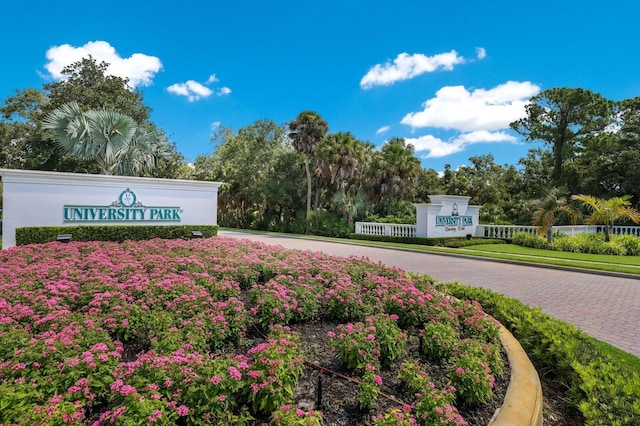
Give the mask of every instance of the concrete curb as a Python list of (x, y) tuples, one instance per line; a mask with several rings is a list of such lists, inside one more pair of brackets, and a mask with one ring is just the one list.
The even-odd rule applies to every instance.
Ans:
[(543, 405), (541, 384), (537, 372), (520, 344), (506, 328), (500, 325), (500, 340), (507, 354), (511, 370), (510, 382), (502, 405), (493, 416), (488, 426), (542, 426), (543, 422), (542, 409)]

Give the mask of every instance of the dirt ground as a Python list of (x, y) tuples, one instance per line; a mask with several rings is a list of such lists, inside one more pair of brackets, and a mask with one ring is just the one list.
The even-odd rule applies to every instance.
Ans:
[[(370, 425), (372, 416), (385, 412), (388, 408), (395, 407), (403, 403), (411, 403), (412, 397), (397, 378), (399, 365), (402, 359), (389, 368), (383, 368), (380, 374), (383, 380), (380, 396), (370, 411), (364, 411), (359, 408), (358, 396), (359, 392), (358, 378), (338, 364), (327, 338), (327, 333), (335, 329), (336, 324), (315, 321), (290, 326), (295, 331), (300, 333), (301, 345), (307, 361), (303, 374), (295, 391), (295, 402), (299, 408), (306, 410), (319, 409), (323, 412), (323, 425), (332, 426), (347, 426)], [(554, 426), (573, 426), (585, 424), (580, 414), (567, 405), (564, 390), (554, 383), (551, 377), (541, 377), (544, 403), (543, 408), (544, 424)], [(507, 390), (510, 371), (504, 355), (506, 368), (502, 377), (496, 377), (493, 398), (485, 405), (457, 405), (458, 410), (470, 426), (485, 426), (500, 406)], [(442, 366), (423, 363), (423, 367), (428, 373), (437, 387), (443, 387), (447, 383)], [(409, 338), (405, 358), (418, 359), (418, 340)], [(264, 423), (259, 421), (255, 424), (267, 424), (264, 418)]]

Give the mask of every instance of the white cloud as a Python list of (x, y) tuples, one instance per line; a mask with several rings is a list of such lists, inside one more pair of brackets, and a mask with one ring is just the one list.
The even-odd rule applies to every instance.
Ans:
[(218, 129), (221, 125), (221, 121), (211, 122), (211, 130), (214, 131)]
[(477, 89), (470, 92), (463, 86), (446, 86), (436, 92), (436, 97), (428, 100), (423, 105), (424, 111), (408, 113), (400, 122), (413, 128), (432, 127), (457, 130), (463, 132), (471, 132), (479, 130), (493, 131), (508, 128), (509, 124), (525, 115), (525, 107), (531, 97), (540, 92), (540, 87), (529, 82), (520, 82), (510, 81), (488, 90), (482, 89)]
[(388, 132), (391, 128), (391, 126), (384, 126), (380, 128), (376, 131), (376, 134), (382, 134)]
[(384, 64), (378, 64), (372, 67), (361, 80), (360, 85), (363, 89), (368, 89), (374, 86), (381, 85), (391, 85), (398, 81), (405, 80), (412, 78), (427, 72), (433, 72), (439, 69), (452, 70), (455, 65), (464, 63), (465, 59), (457, 54), (455, 50), (449, 52), (438, 54), (429, 57), (422, 54), (409, 55), (408, 53), (401, 53), (392, 62), (388, 61)]
[(193, 102), (198, 100), (202, 98), (206, 98), (212, 95), (213, 91), (209, 88), (193, 80), (189, 80), (186, 82), (173, 84), (166, 89), (171, 93), (178, 95), (187, 97), (189, 102)]
[(481, 143), (502, 143), (506, 142), (513, 143), (517, 142), (517, 138), (504, 132), (490, 132), (483, 130), (462, 134), (448, 141), (444, 141), (431, 135), (427, 135), (416, 138), (405, 138), (405, 142), (413, 144), (416, 152), (425, 152), (421, 158), (439, 158), (464, 151), (469, 145)]
[(218, 96), (223, 96), (228, 95), (232, 92), (231, 89), (225, 86), (220, 88), (215, 91), (206, 86), (219, 81), (215, 74), (211, 74), (204, 84), (192, 80), (182, 83), (176, 83), (166, 88), (169, 92), (177, 95), (187, 97), (188, 102), (194, 102), (212, 95), (215, 93)]
[(481, 60), (485, 58), (486, 56), (486, 49), (482, 47), (477, 47), (476, 50), (476, 56), (478, 60)]
[(108, 75), (112, 75), (128, 79), (131, 89), (140, 86), (148, 86), (152, 84), (155, 74), (162, 69), (162, 64), (159, 58), (136, 52), (127, 58), (121, 57), (107, 41), (91, 41), (80, 47), (75, 47), (68, 44), (52, 47), (46, 51), (47, 64), (44, 66), (54, 80), (60, 80), (65, 77), (62, 73), (63, 68), (91, 55), (99, 63), (103, 61), (110, 64), (106, 71)]

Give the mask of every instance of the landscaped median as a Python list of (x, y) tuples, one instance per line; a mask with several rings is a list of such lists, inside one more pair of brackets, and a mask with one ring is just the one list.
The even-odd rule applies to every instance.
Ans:
[[(409, 277), (404, 271), (354, 257), (347, 259), (222, 238), (141, 241), (48, 243), (20, 246), (0, 252), (0, 417), (7, 424), (199, 424), (253, 425), (258, 424), (319, 426), (322, 419), (348, 425), (486, 425), (502, 401), (506, 385), (498, 324), (476, 302), (451, 298), (437, 291), (428, 277)], [(312, 396), (311, 403), (302, 404), (300, 387)]]

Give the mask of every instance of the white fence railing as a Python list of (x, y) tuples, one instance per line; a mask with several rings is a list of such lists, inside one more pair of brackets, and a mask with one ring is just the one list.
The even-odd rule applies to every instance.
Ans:
[[(640, 238), (640, 226), (613, 226), (612, 234), (617, 235), (632, 235)], [(604, 232), (604, 231), (602, 226), (597, 226), (597, 232)]]
[(357, 234), (404, 237), (416, 237), (416, 225), (410, 224), (395, 224), (387, 223), (365, 222), (356, 222), (355, 227), (355, 233)]
[[(355, 234), (406, 237), (416, 237), (416, 225), (368, 222), (355, 222)], [(494, 225), (484, 224), (482, 225), (477, 225), (475, 236), (492, 238), (511, 239), (517, 232), (525, 232), (533, 234), (538, 233), (538, 227), (534, 226), (506, 225)], [(582, 233), (592, 233), (603, 232), (604, 226), (574, 225), (568, 225), (566, 226), (554, 226), (552, 231), (563, 233), (570, 236)], [(640, 238), (640, 226), (613, 226), (612, 231), (612, 235), (632, 235)]]
[[(491, 225), (485, 224), (483, 225), (478, 225), (476, 229), (476, 236), (482, 236), (492, 238), (498, 238), (511, 239), (516, 233), (525, 232), (532, 234), (538, 233), (539, 227), (535, 226), (503, 225)], [(566, 235), (572, 236), (582, 233), (594, 233), (598, 232), (598, 228), (595, 226), (579, 225), (569, 225), (565, 226), (553, 226), (553, 232), (560, 232)]]

